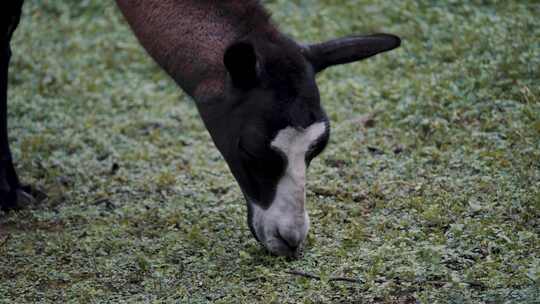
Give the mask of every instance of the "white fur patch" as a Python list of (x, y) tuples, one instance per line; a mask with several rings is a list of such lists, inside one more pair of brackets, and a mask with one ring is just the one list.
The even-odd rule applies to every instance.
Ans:
[(305, 239), (309, 226), (309, 218), (304, 206), (305, 200), (306, 166), (305, 158), (308, 150), (326, 131), (326, 125), (323, 121), (312, 125), (305, 129), (300, 129), (288, 127), (280, 131), (276, 137), (271, 143), (272, 147), (282, 152), (287, 157), (287, 167), (282, 177), (278, 183), (274, 200), (269, 208), (265, 210), (257, 206), (253, 208), (254, 213), (253, 222), (257, 231), (260, 233), (259, 238), (264, 240), (267, 246), (270, 250), (279, 251), (280, 241), (277, 237), (276, 232), (283, 238), (292, 243), (298, 244)]
[[(279, 150), (285, 154), (288, 162), (288, 166), (284, 175), (280, 181), (277, 188), (276, 199), (278, 199), (280, 187), (283, 190), (290, 190), (285, 193), (297, 195), (301, 194), (302, 202), (305, 195), (305, 177), (306, 169), (305, 156), (311, 145), (313, 144), (324, 134), (326, 126), (324, 122), (320, 122), (312, 125), (305, 129), (297, 129), (290, 127), (284, 129), (279, 132), (275, 139), (271, 142), (271, 146)], [(301, 193), (296, 193), (297, 188), (303, 188)], [(301, 198), (297, 197), (298, 201)]]

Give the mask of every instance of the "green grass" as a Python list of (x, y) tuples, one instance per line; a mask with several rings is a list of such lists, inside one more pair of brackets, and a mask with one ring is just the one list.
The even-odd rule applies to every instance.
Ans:
[[(317, 41), (354, 33), (389, 32), (403, 36), (402, 48), (361, 63), (328, 70), (319, 77), (322, 98), (332, 123), (332, 139), (324, 154), (313, 162), (308, 178), (308, 208), (313, 223), (304, 257), (296, 262), (270, 256), (255, 242), (246, 225), (246, 209), (238, 187), (200, 121), (193, 104), (146, 56), (112, 3), (101, 1), (50, 1), (27, 0), (23, 22), (15, 36), (10, 85), (10, 124), (12, 145), (21, 179), (44, 190), (49, 196), (36, 207), (16, 213), (0, 214), (0, 303), (115, 303), (119, 302), (250, 303), (539, 303), (540, 295), (540, 61), (540, 5), (538, 1), (484, 1), (265, 0), (280, 28), (303, 41)], [(320, 281), (286, 274), (294, 269), (322, 277)], [(331, 281), (336, 276), (358, 279), (357, 283)]]

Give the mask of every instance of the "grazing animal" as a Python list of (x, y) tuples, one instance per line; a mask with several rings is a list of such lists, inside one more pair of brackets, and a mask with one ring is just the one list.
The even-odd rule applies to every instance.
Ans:
[[(315, 75), (330, 66), (357, 61), (400, 46), (400, 39), (394, 35), (384, 34), (348, 37), (317, 44), (299, 44), (278, 30), (261, 4), (255, 0), (116, 0), (117, 4), (139, 41), (149, 54), (196, 103), (199, 113), (216, 146), (223, 156), (240, 187), (247, 202), (249, 227), (255, 238), (275, 255), (296, 256), (308, 233), (309, 219), (305, 206), (306, 171), (310, 161), (324, 150), (329, 138), (330, 126), (321, 104)], [(11, 53), (9, 43), (20, 17), (22, 0), (11, 0), (3, 4), (1, 24), (1, 55), (0, 149), (0, 204), (4, 209), (17, 208), (32, 200), (27, 190), (22, 187), (14, 169), (8, 144), (7, 123), (7, 71)]]

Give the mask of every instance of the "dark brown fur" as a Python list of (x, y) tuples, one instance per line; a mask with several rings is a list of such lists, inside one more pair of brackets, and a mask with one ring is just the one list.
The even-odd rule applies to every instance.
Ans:
[(209, 98), (209, 95), (218, 96), (223, 92), (226, 75), (223, 59), (226, 48), (232, 43), (249, 35), (256, 30), (258, 37), (264, 36), (270, 40), (278, 39), (280, 35), (275, 26), (269, 21), (270, 17), (258, 1), (250, 0), (117, 0), (118, 5), (140, 42), (157, 63), (189, 94), (197, 100)]

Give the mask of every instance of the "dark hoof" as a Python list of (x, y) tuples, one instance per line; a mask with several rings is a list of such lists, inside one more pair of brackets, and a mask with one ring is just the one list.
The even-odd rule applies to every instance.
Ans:
[(21, 189), (17, 189), (19, 190), (16, 190), (17, 202), (20, 208), (25, 208), (35, 204), (36, 203), (36, 199), (30, 194), (26, 192)]
[(0, 208), (4, 211), (11, 211), (25, 209), (31, 206), (36, 204), (37, 201), (31, 193), (34, 191), (29, 191), (26, 189), (21, 188), (14, 191), (6, 192), (0, 191)]

